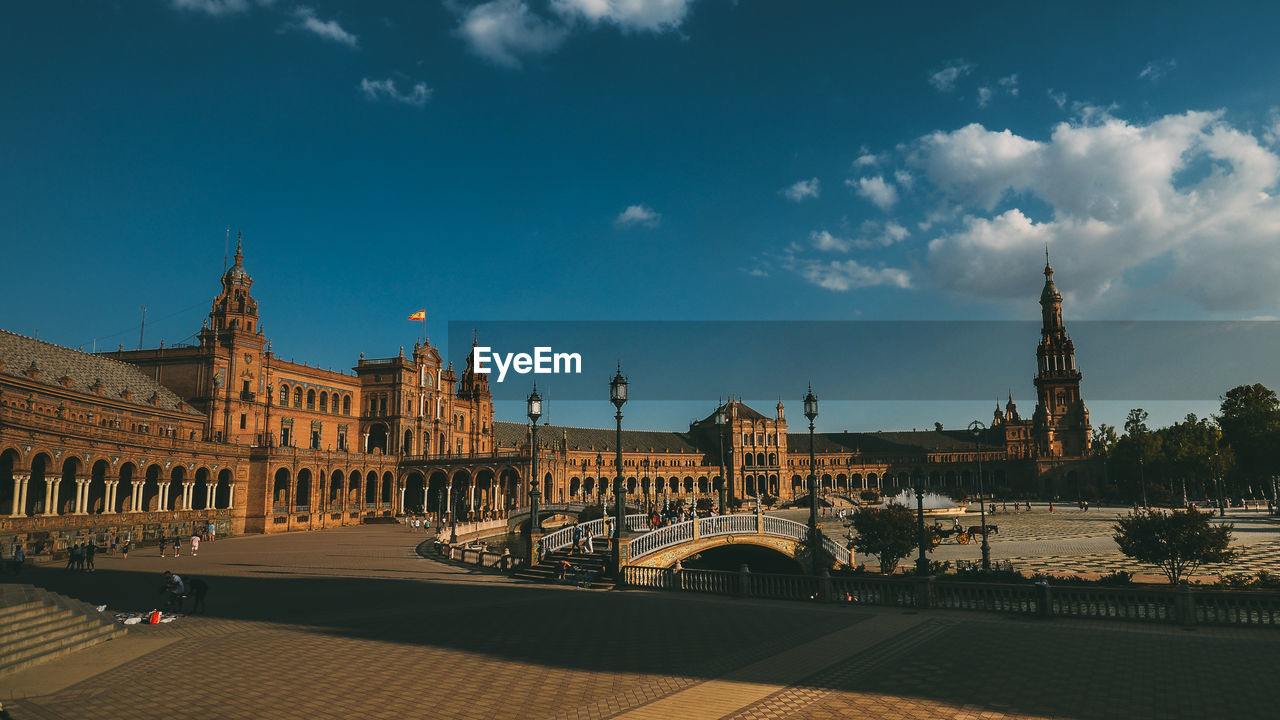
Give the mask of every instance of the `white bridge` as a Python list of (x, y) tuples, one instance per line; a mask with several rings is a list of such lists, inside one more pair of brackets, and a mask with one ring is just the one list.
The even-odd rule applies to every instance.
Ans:
[[(796, 547), (807, 539), (809, 531), (807, 524), (763, 514), (738, 514), (714, 516), (680, 522), (649, 531), (647, 515), (626, 515), (628, 529), (639, 534), (627, 537), (627, 565), (647, 567), (668, 567), (685, 558), (711, 548), (736, 544), (748, 544), (767, 547), (790, 557), (796, 557)], [(823, 549), (835, 565), (851, 565), (852, 553), (840, 542), (824, 533), (822, 537)], [(544, 550), (551, 552), (571, 546), (573, 542), (573, 525), (543, 536)], [(601, 518), (578, 525), (583, 537), (589, 532), (593, 538), (607, 538), (611, 532), (613, 518)]]

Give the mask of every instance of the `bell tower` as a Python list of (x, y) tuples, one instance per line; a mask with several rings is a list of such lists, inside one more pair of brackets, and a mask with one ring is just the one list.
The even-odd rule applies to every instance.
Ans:
[(1034, 416), (1034, 431), (1040, 456), (1056, 457), (1079, 457), (1090, 453), (1090, 432), (1088, 413), (1080, 394), (1080, 383), (1082, 376), (1076, 365), (1074, 343), (1066, 331), (1062, 316), (1062, 297), (1053, 279), (1054, 273), (1046, 249), (1045, 283), (1040, 300), (1042, 311), (1042, 329), (1037, 351), (1037, 374), (1034, 381), (1038, 401)]

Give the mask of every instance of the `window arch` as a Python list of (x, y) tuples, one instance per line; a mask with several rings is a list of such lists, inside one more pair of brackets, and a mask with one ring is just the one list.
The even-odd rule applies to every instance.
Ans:
[(350, 415), (351, 409), (351, 396), (345, 395), (343, 399), (343, 415)]
[(278, 403), (282, 406), (287, 406), (289, 399), (289, 387), (287, 384), (281, 383), (279, 391)]
[(307, 410), (314, 410), (316, 405), (316, 391), (313, 389), (309, 389), (307, 393)]
[(328, 394), (326, 391), (322, 391), (319, 396), (319, 410), (322, 412), (328, 412)]
[(295, 408), (300, 408), (302, 405), (302, 389), (300, 386), (294, 388), (293, 399), (293, 404)]

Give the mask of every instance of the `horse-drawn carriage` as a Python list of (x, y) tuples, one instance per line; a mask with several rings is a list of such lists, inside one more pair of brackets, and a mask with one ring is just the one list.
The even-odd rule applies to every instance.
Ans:
[[(953, 520), (953, 526), (948, 528), (943, 527), (940, 522), (935, 522), (934, 529), (944, 542), (950, 537), (954, 536), (957, 543), (961, 545), (968, 545), (971, 540), (982, 537), (984, 525), (974, 525), (967, 528), (960, 525), (958, 520)], [(999, 534), (998, 525), (988, 523), (985, 527), (987, 534)]]

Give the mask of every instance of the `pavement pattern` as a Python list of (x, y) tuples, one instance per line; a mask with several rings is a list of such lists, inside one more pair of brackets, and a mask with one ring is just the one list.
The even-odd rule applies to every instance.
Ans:
[(35, 567), (20, 579), (118, 610), (150, 610), (158, 601), (163, 569), (208, 581), (208, 613), (159, 626), (134, 626), (126, 637), (0, 680), (0, 698), (16, 720), (166, 719), (189, 713), (213, 719), (300, 718), (634, 718), (1092, 718), (1263, 717), (1274, 710), (1269, 688), (1280, 653), (1280, 632), (1239, 628), (1182, 629), (1122, 623), (1006, 618), (977, 613), (911, 612), (637, 591), (605, 591), (531, 584), (418, 557), (412, 549), (421, 538), (392, 525), (282, 535), (224, 539), (202, 546), (200, 556), (160, 559), (155, 552), (100, 556), (94, 574)]

